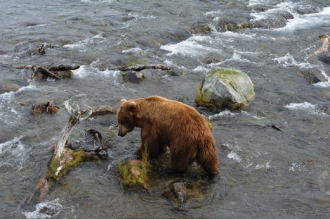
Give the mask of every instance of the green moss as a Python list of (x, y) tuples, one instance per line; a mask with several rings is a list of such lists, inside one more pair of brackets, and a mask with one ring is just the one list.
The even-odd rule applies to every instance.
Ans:
[(240, 25), (242, 29), (243, 28), (248, 28), (250, 24), (249, 25), (249, 21), (245, 21)]
[(236, 110), (241, 109), (245, 107), (245, 104), (243, 103), (237, 103), (231, 106), (231, 110)]
[(237, 6), (237, 3), (233, 2), (229, 2), (228, 4), (227, 2), (227, 6)]
[[(126, 186), (130, 187), (141, 186), (144, 188), (148, 189), (149, 188), (148, 179), (148, 167), (149, 169), (148, 154), (147, 147), (145, 147), (145, 149), (142, 155), (142, 158), (141, 165), (135, 165), (133, 166), (128, 164), (128, 162), (127, 162), (123, 164), (119, 161), (118, 166), (118, 171), (122, 179), (122, 183)], [(136, 175), (135, 176), (134, 172), (140, 173)]]
[[(201, 88), (200, 88), (196, 86), (195, 88), (196, 90), (196, 94), (195, 103), (199, 106), (210, 107), (215, 108), (215, 105), (212, 103), (211, 102), (210, 92), (203, 93), (201, 92)], [(203, 87), (203, 83), (202, 86), (200, 87)]]
[(72, 153), (73, 160), (66, 165), (66, 168), (70, 168), (71, 169), (75, 167), (79, 164), (83, 163), (84, 161), (85, 152), (82, 150), (77, 151)]
[(213, 126), (209, 119), (208, 119), (205, 117), (204, 117), (206, 122), (210, 129), (211, 131), (213, 127)]
[[(51, 159), (53, 160), (49, 163), (48, 170), (47, 180), (57, 181), (66, 173), (70, 170), (74, 168), (79, 164), (83, 163), (84, 161), (85, 152), (81, 150), (78, 150), (80, 151), (72, 152), (72, 156), (73, 160), (67, 163), (63, 169), (56, 175), (55, 174), (60, 163), (60, 159)], [(67, 148), (66, 148), (65, 150), (72, 150)]]
[(69, 70), (66, 72), (66, 77), (68, 78), (72, 78), (74, 75), (73, 71)]
[(126, 61), (128, 67), (129, 66), (144, 65), (150, 62), (151, 61), (147, 59), (131, 58), (131, 59)]
[(125, 77), (127, 75), (127, 71), (123, 71), (125, 72), (122, 72), (122, 77)]
[(194, 183), (189, 183), (191, 184), (187, 185), (187, 190), (188, 188), (187, 193), (188, 193), (190, 197), (197, 199), (201, 198), (203, 197), (203, 193), (199, 190), (198, 186)]
[[(215, 75), (220, 80), (227, 84), (232, 84), (233, 87), (237, 87), (238, 89), (241, 85), (240, 80), (241, 82), (243, 77), (247, 84), (248, 82), (249, 81), (250, 81), (251, 87), (247, 90), (246, 88), (245, 91), (245, 95), (248, 99), (248, 101), (252, 101), (254, 99), (255, 95), (254, 88), (251, 80), (245, 73), (232, 69), (226, 68), (222, 68), (222, 69), (210, 71), (207, 76), (208, 77)], [(236, 105), (232, 106), (233, 108), (234, 109), (239, 109), (246, 106), (242, 103), (236, 103)], [(231, 104), (233, 103), (227, 105), (231, 105), (233, 105)]]

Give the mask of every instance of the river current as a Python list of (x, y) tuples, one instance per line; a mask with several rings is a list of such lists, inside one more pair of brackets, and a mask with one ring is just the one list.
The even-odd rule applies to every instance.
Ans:
[[(0, 25), (0, 61), (14, 65), (80, 65), (71, 79), (56, 80), (50, 79), (31, 80), (31, 71), (26, 69), (20, 70), (0, 65), (0, 185), (0, 217), (31, 218), (203, 218), (330, 218), (330, 150), (329, 146), (330, 114), (330, 64), (323, 57), (329, 57), (328, 47), (320, 53), (310, 56), (322, 46), (318, 36), (323, 34), (330, 35), (330, 2), (326, 0), (249, 0), (218, 1), (206, 0), (157, 1), (109, 0), (55, 0), (49, 1), (23, 0), (1, 2)], [(217, 144), (220, 179), (216, 182), (210, 182), (201, 177), (202, 170), (194, 163), (184, 175), (170, 175), (169, 170), (169, 160), (166, 154), (151, 161), (154, 169), (150, 173), (157, 183), (151, 190), (123, 188), (117, 170), (118, 160), (130, 157), (140, 144), (140, 133), (138, 128), (123, 138), (110, 133), (118, 131), (115, 115), (100, 116), (91, 121), (84, 121), (76, 126), (70, 136), (71, 141), (85, 141), (92, 147), (98, 143), (86, 139), (85, 130), (92, 128), (99, 130), (107, 140), (109, 146), (108, 157), (101, 164), (91, 163), (81, 165), (69, 172), (48, 194), (41, 203), (18, 207), (33, 191), (40, 178), (47, 168), (47, 163), (51, 155), (51, 148), (69, 118), (62, 102), (68, 99), (71, 105), (89, 106), (110, 105), (118, 109), (121, 98), (130, 99), (156, 95), (181, 101), (194, 107), (213, 123), (212, 132)], [(257, 97), (248, 108), (239, 111), (221, 110), (211, 110), (197, 107), (194, 101), (197, 88), (208, 71), (224, 67), (243, 71), (252, 79)], [(187, 198), (187, 211), (178, 211), (176, 200), (165, 195), (166, 183), (172, 180), (184, 180), (197, 186), (199, 196)], [(160, 70), (142, 70), (146, 78), (138, 84), (124, 81), (120, 71), (107, 69), (116, 65), (165, 64), (172, 68), (172, 73)], [(52, 99), (61, 109), (55, 114), (43, 114), (36, 116), (31, 115), (31, 105), (47, 102)], [(252, 23), (261, 25), (233, 30), (226, 29), (219, 25), (224, 18), (236, 21), (244, 17)], [(324, 79), (320, 82), (310, 83), (302, 73), (310, 70), (318, 70)], [(31, 50), (38, 49), (42, 43), (52, 44), (44, 55), (31, 54)], [(208, 26), (212, 31), (192, 31), (201, 26)], [(3, 89), (8, 85), (19, 88), (14, 91)]]

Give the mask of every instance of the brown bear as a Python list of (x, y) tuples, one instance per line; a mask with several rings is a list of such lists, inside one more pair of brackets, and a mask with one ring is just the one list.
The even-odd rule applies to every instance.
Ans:
[(119, 130), (118, 135), (123, 137), (136, 126), (141, 128), (141, 147), (137, 150), (135, 154), (141, 157), (146, 145), (151, 159), (156, 156), (168, 146), (170, 149), (172, 170), (180, 172), (184, 172), (187, 168), (189, 164), (196, 160), (212, 178), (218, 174), (218, 162), (215, 142), (210, 129), (203, 116), (192, 107), (180, 102), (171, 100), (158, 96), (149, 96), (151, 97), (129, 100), (122, 99), (121, 104), (117, 112), (117, 119), (119, 126)]

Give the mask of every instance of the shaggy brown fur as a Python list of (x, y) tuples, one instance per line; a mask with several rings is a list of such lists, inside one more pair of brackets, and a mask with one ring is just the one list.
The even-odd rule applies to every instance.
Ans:
[(195, 160), (207, 171), (209, 175), (215, 176), (218, 172), (218, 162), (215, 142), (210, 129), (205, 120), (194, 108), (180, 102), (167, 99), (157, 96), (149, 96), (151, 97), (131, 100), (121, 100), (121, 105), (117, 112), (117, 118), (119, 125), (119, 136), (124, 136), (136, 126), (141, 128), (141, 147), (136, 151), (136, 155), (142, 157), (142, 153), (145, 145), (147, 145), (150, 158), (155, 157), (168, 146), (170, 149), (172, 169), (179, 172), (183, 172), (187, 170), (188, 165)]

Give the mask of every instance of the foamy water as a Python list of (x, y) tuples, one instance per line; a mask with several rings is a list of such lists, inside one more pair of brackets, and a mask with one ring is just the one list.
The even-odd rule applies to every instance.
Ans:
[(74, 49), (76, 49), (82, 52), (86, 51), (87, 47), (92, 45), (95, 44), (101, 43), (105, 41), (105, 38), (100, 34), (98, 35), (96, 35), (90, 38), (85, 39), (81, 41), (71, 44), (64, 45), (65, 48)]
[(321, 12), (317, 13), (301, 15), (294, 13), (294, 19), (292, 19), (288, 20), (288, 22), (285, 27), (281, 28), (277, 30), (284, 31), (291, 31), (309, 28), (313, 27), (317, 22), (320, 25), (327, 25), (330, 21), (330, 7), (325, 7)]
[(323, 112), (322, 111), (317, 105), (306, 102), (302, 103), (291, 103), (285, 106), (284, 107), (290, 110), (298, 112), (304, 112), (309, 114), (325, 116), (329, 116), (325, 113)]
[(64, 207), (60, 204), (60, 200), (61, 199), (57, 198), (55, 200), (42, 202), (36, 205), (36, 210), (31, 212), (23, 212), (27, 219), (49, 218), (56, 218), (60, 214)]

